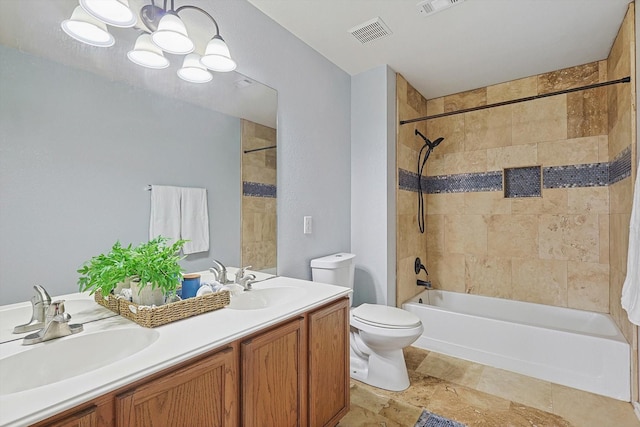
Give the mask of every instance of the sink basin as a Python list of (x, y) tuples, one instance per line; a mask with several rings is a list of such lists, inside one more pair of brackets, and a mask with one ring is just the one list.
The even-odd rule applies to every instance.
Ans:
[(300, 297), (304, 293), (304, 289), (293, 287), (270, 287), (272, 288), (255, 289), (247, 291), (235, 296), (232, 295), (230, 303), (227, 308), (238, 310), (253, 310), (271, 308), (286, 304)]
[[(32, 312), (32, 306), (29, 304), (20, 306), (9, 306), (0, 308), (0, 343), (22, 338), (26, 334), (31, 333), (13, 334), (13, 327), (27, 323), (31, 320)], [(90, 321), (116, 316), (115, 313), (98, 304), (92, 299), (65, 299), (65, 311), (72, 316), (71, 323), (84, 323)]]
[(0, 359), (0, 395), (15, 393), (43, 386), (83, 374), (121, 360), (146, 348), (158, 339), (159, 333), (152, 329), (126, 328), (73, 336), (45, 342), (31, 349)]

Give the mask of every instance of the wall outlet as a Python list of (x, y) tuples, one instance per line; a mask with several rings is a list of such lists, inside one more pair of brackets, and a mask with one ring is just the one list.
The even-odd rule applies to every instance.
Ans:
[(310, 216), (304, 216), (304, 234), (311, 234), (312, 232), (312, 217)]

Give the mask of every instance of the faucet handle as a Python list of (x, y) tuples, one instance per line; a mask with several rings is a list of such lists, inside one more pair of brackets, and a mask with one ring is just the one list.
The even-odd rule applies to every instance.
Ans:
[(252, 268), (252, 266), (246, 266), (238, 269), (235, 274), (236, 283), (240, 283), (238, 282), (244, 277), (246, 270)]
[(48, 319), (52, 318), (57, 315), (59, 315), (65, 313), (65, 311), (64, 304), (65, 300), (57, 300), (50, 304), (50, 305), (48, 309), (47, 310), (47, 317)]

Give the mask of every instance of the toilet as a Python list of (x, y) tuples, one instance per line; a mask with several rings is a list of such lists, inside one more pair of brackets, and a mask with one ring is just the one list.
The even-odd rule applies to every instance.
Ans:
[[(418, 339), (423, 331), (423, 325), (417, 316), (399, 308), (375, 304), (363, 304), (350, 310), (350, 365), (351, 377), (372, 386), (392, 391), (402, 391), (409, 387), (410, 383), (402, 349), (410, 345)], [(339, 253), (311, 260), (312, 281), (348, 287), (352, 289), (354, 284), (355, 254)]]

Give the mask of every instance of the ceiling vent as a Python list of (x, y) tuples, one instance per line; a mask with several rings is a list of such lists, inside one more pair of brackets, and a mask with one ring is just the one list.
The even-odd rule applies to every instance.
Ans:
[(462, 3), (465, 0), (424, 0), (417, 3), (417, 8), (420, 15), (424, 16), (428, 16), (449, 8), (455, 5)]
[(356, 26), (348, 30), (360, 43), (364, 44), (380, 38), (386, 37), (392, 34), (391, 30), (387, 26), (379, 16), (362, 24)]

